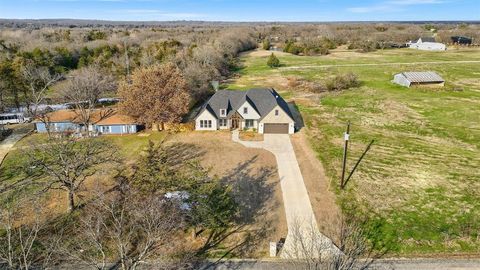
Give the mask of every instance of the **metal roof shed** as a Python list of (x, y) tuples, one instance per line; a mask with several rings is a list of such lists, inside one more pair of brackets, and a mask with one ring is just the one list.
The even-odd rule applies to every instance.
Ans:
[(400, 85), (404, 86), (409, 87), (413, 85), (434, 86), (444, 86), (445, 80), (439, 75), (435, 72), (431, 71), (427, 71), (425, 72), (405, 72), (397, 74), (394, 77), (393, 82)]

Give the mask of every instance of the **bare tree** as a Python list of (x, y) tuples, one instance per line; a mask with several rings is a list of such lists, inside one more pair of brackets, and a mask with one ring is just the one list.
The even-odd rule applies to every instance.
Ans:
[(63, 100), (70, 103), (82, 124), (84, 129), (83, 131), (88, 135), (88, 127), (92, 120), (93, 113), (95, 108), (98, 104), (98, 100), (104, 95), (112, 91), (116, 88), (116, 83), (113, 77), (106, 75), (96, 67), (87, 67), (75, 71), (71, 73), (64, 88), (61, 90), (60, 95)]
[(44, 259), (50, 258), (48, 254), (36, 246), (39, 241), (39, 234), (44, 226), (40, 219), (39, 209), (34, 209), (33, 216), (31, 213), (27, 214), (26, 208), (35, 202), (17, 198), (9, 198), (0, 213), (0, 225), (3, 231), (0, 235), (0, 267), (4, 264), (10, 269), (22, 269), (29, 270), (31, 267), (43, 265)]
[[(178, 249), (179, 244), (174, 244), (173, 240), (184, 227), (183, 216), (177, 202), (168, 200), (159, 196), (140, 196), (128, 189), (117, 191), (113, 194), (99, 194), (96, 200), (87, 206), (76, 230), (78, 237), (72, 241), (64, 241), (68, 244), (62, 249), (65, 254), (77, 261), (98, 269), (105, 269), (112, 266), (127, 270), (135, 269), (147, 260), (156, 257), (155, 269), (181, 269), (189, 264), (189, 256), (185, 256), (186, 253)], [(107, 260), (111, 260), (112, 264), (107, 264)]]
[(363, 270), (372, 268), (375, 261), (385, 255), (388, 250), (385, 246), (379, 245), (367, 239), (368, 231), (364, 223), (367, 222), (352, 218), (350, 219), (340, 218), (335, 226), (337, 246), (335, 246), (330, 239), (319, 232), (315, 223), (311, 221), (310, 226), (302, 226), (302, 222), (297, 220), (289, 233), (286, 241), (291, 241), (288, 247), (283, 246), (282, 255), (285, 258), (298, 269), (347, 270)]
[(22, 180), (23, 184), (29, 184), (40, 185), (43, 191), (53, 189), (57, 189), (66, 191), (68, 195), (68, 204), (70, 212), (74, 211), (76, 207), (75, 198), (86, 180), (97, 173), (102, 167), (109, 163), (117, 161), (115, 147), (103, 140), (95, 139), (76, 140), (69, 137), (51, 139), (47, 143), (40, 145), (34, 145), (32, 149), (28, 149), (25, 153), (28, 158), (27, 165), (27, 177)]
[(26, 108), (31, 117), (35, 118), (38, 116), (39, 106), (41, 104), (44, 102), (47, 95), (48, 88), (63, 78), (63, 74), (53, 74), (49, 71), (47, 67), (37, 67), (31, 64), (27, 64), (22, 70), (22, 74), (25, 81), (28, 86), (25, 93), (25, 98)]

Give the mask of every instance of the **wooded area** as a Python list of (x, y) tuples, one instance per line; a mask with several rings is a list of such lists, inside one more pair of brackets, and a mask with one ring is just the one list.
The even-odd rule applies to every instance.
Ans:
[[(238, 198), (227, 179), (220, 179), (210, 174), (208, 168), (201, 166), (195, 156), (180, 145), (153, 142), (133, 160), (125, 161), (116, 146), (100, 138), (89, 138), (87, 129), (87, 138), (80, 139), (67, 136), (48, 136), (21, 146), (22, 155), (7, 169), (0, 172), (0, 201), (5, 203), (0, 212), (0, 262), (14, 269), (42, 268), (55, 264), (79, 264), (98, 269), (108, 269), (112, 262), (117, 268), (135, 269), (145, 260), (158, 260), (163, 269), (188, 269), (198, 267), (208, 258), (218, 259), (246, 254), (264, 235), (263, 228), (250, 228), (250, 222), (256, 209), (252, 206), (242, 209), (242, 198)], [(394, 50), (400, 45), (423, 36), (435, 36), (438, 42), (451, 43), (451, 36), (465, 36), (473, 38), (475, 47), (480, 37), (480, 25), (459, 23), (441, 24), (376, 23), (324, 24), (302, 23), (170, 23), (84, 22), (77, 24), (71, 21), (16, 21), (0, 20), (0, 112), (22, 107), (30, 117), (48, 122), (43, 104), (69, 103), (84, 127), (88, 126), (93, 110), (99, 107), (98, 100), (103, 97), (120, 97), (119, 110), (147, 127), (180, 122), (186, 114), (203, 101), (213, 92), (212, 81), (225, 81), (239, 74), (242, 68), (238, 55), (261, 46), (265, 50), (282, 50), (287, 52), (281, 56), (268, 52), (269, 61), (260, 60), (272, 72), (290, 61), (285, 55), (299, 57), (315, 55), (322, 59), (336, 48), (364, 53), (376, 50)], [(302, 84), (314, 94), (360, 87), (362, 82), (357, 74), (349, 71), (331, 76), (318, 83), (292, 78), (286, 85), (293, 88)], [(55, 189), (68, 198), (65, 213), (54, 216), (45, 215), (46, 207), (36, 201), (51, 195)], [(375, 249), (375, 243), (365, 242), (364, 231), (344, 227), (342, 233), (350, 232), (356, 238), (353, 249), (355, 260)], [(111, 181), (107, 183), (86, 183), (92, 177)], [(86, 196), (85, 190), (97, 191)]]

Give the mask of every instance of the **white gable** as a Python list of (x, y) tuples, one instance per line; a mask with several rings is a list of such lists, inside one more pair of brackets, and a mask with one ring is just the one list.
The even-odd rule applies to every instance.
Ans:
[[(251, 104), (247, 101), (246, 101), (238, 108), (237, 112), (245, 119), (258, 119), (261, 117)], [(245, 113), (245, 108), (247, 109), (247, 113)]]

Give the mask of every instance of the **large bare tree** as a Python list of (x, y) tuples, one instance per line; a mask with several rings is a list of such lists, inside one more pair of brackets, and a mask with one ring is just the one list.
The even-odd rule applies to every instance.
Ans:
[(31, 117), (35, 118), (39, 115), (40, 111), (39, 105), (45, 102), (45, 97), (46, 99), (48, 88), (63, 78), (63, 74), (54, 73), (50, 72), (47, 67), (38, 67), (32, 64), (28, 64), (22, 68), (22, 75), (27, 85), (27, 88), (25, 88), (25, 98), (26, 108)]
[(38, 202), (31, 198), (27, 198), (19, 195), (18, 193), (13, 192), (4, 197), (0, 211), (0, 268), (6, 267), (8, 269), (24, 269), (26, 270), (35, 268), (42, 269), (52, 262), (53, 246), (46, 242), (41, 243), (40, 236), (41, 232), (45, 229), (46, 225), (42, 219)]
[(111, 269), (112, 264), (126, 270), (135, 269), (149, 259), (156, 258), (155, 269), (181, 269), (189, 264), (190, 256), (181, 249), (182, 244), (173, 241), (185, 227), (184, 218), (177, 202), (168, 200), (160, 196), (145, 196), (123, 186), (110, 193), (99, 194), (94, 201), (87, 205), (74, 229), (76, 237), (72, 239), (65, 239), (64, 244), (59, 252), (78, 262), (99, 269)]
[(105, 74), (98, 67), (90, 66), (72, 72), (69, 76), (66, 84), (60, 93), (61, 98), (65, 101), (70, 103), (78, 117), (84, 128), (84, 130), (88, 135), (88, 127), (92, 120), (93, 113), (95, 108), (98, 104), (98, 100), (104, 95), (113, 91), (116, 87), (116, 83), (113, 77)]
[(187, 113), (189, 109), (190, 98), (186, 82), (178, 68), (171, 64), (166, 64), (162, 65), (158, 65), (136, 70), (132, 75), (131, 82), (125, 82), (120, 86), (119, 93), (122, 100), (120, 107), (123, 112), (133, 117), (143, 124), (150, 125), (160, 124), (163, 128), (163, 123), (177, 123), (181, 121), (183, 115)]
[(102, 167), (117, 160), (115, 148), (112, 144), (100, 139), (89, 139), (79, 140), (69, 137), (52, 138), (44, 144), (34, 145), (32, 148), (25, 151), (25, 155), (28, 157), (26, 166), (27, 176), (21, 183), (39, 185), (45, 191), (53, 189), (64, 190), (68, 196), (68, 207), (71, 213), (76, 207), (75, 198), (87, 179), (100, 171)]

